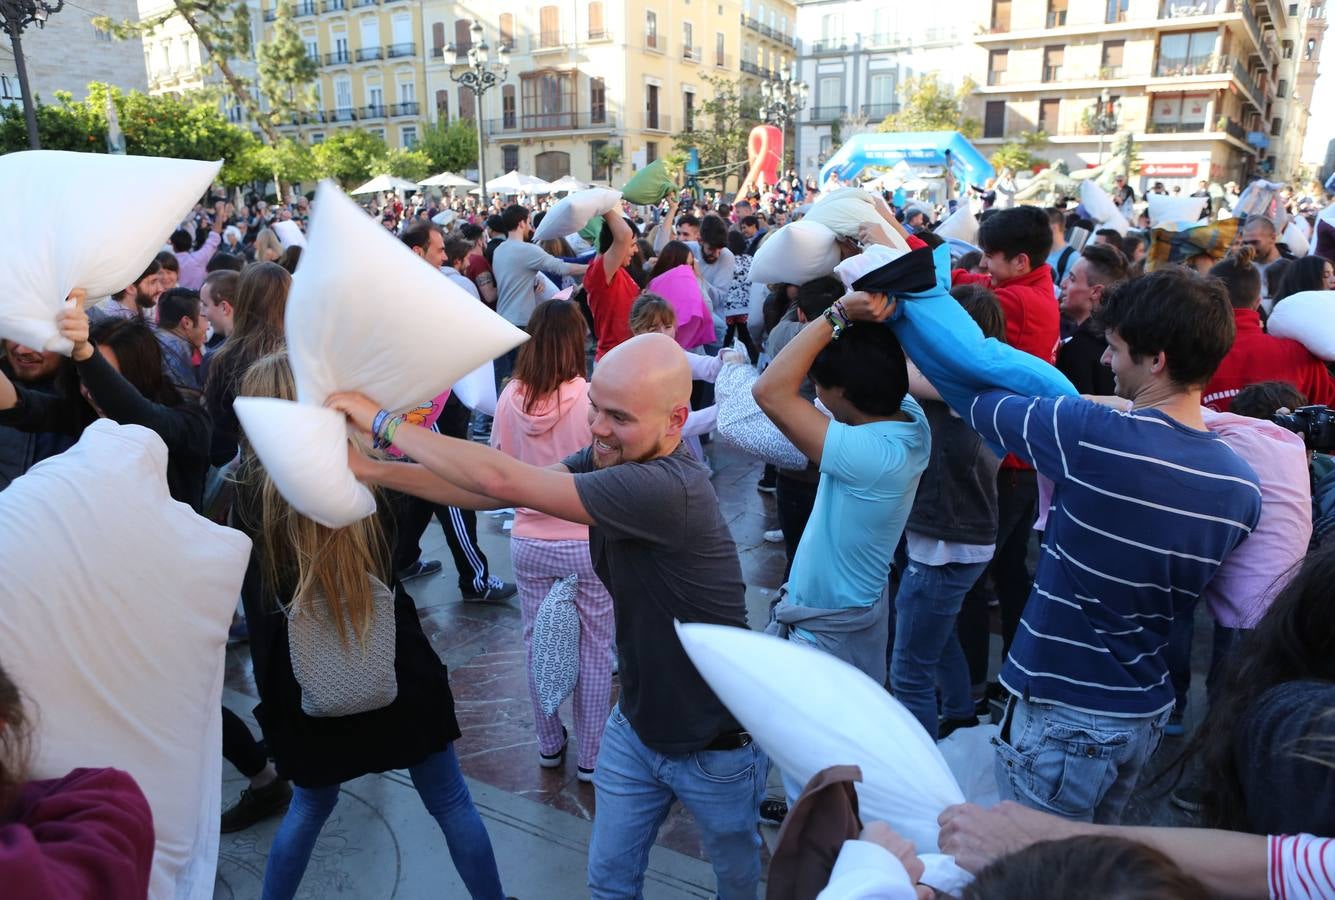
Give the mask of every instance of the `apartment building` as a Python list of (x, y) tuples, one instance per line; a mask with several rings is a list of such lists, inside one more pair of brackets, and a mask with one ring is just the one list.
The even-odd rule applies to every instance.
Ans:
[(836, 141), (874, 128), (899, 109), (901, 84), (910, 76), (934, 72), (946, 85), (959, 86), (968, 72), (969, 55), (960, 53), (961, 42), (969, 39), (967, 15), (961, 15), (961, 5), (943, 3), (925, 8), (908, 0), (803, 0), (798, 4), (797, 29), (801, 36), (798, 78), (809, 85), (810, 99), (798, 122), (796, 159), (800, 176), (816, 175), (832, 153)]
[(1298, 172), (1313, 103), (1320, 55), (1327, 23), (1327, 0), (1305, 0), (1300, 3), (1288, 3), (1290, 31), (1281, 41), (1281, 61), (1276, 93), (1277, 116), (1286, 137), (1277, 150), (1275, 172), (1277, 177), (1289, 178)]
[[(87, 96), (87, 85), (94, 81), (110, 83), (126, 89), (144, 90), (147, 86), (141, 43), (137, 38), (122, 42), (93, 27), (92, 20), (99, 15), (107, 15), (116, 20), (136, 18), (135, 0), (101, 0), (96, 11), (67, 3), (61, 11), (51, 16), (42, 28), (31, 24), (21, 36), (28, 77), (34, 96), (43, 103), (54, 104), (56, 91), (69, 91), (77, 101)], [(14, 56), (8, 38), (0, 36), (0, 104), (20, 104), (22, 99)]]
[[(983, 137), (977, 142), (985, 152), (1023, 132), (1042, 130), (1050, 136), (1046, 156), (1063, 159), (1073, 168), (1096, 165), (1118, 134), (1132, 134), (1140, 164), (1139, 187), (1158, 181), (1192, 188), (1198, 179), (1244, 182), (1251, 175), (1275, 173), (1279, 146), (1292, 139), (1275, 100), (1281, 69), (1280, 40), (1288, 33), (1290, 10), (1277, 0), (1009, 0), (992, 0), (970, 50), (982, 76), (969, 107), (983, 122)], [(1116, 124), (1101, 135), (1097, 123), (1101, 99)]]
[[(715, 76), (757, 85), (762, 64), (778, 64), (786, 45), (792, 59), (793, 4), (744, 0), (642, 0), (549, 3), (427, 2), (423, 12), (425, 75), (431, 120), (467, 118), (482, 123), (488, 174), (517, 169), (551, 181), (568, 174), (585, 181), (616, 183), (673, 149), (674, 136), (695, 126), (700, 107), (712, 92), (705, 78)], [(453, 81), (457, 62), (471, 46), (473, 20), (480, 22), (494, 62), (499, 46), (510, 48), (510, 63), (505, 81), (483, 95), (478, 109), (472, 91)]]

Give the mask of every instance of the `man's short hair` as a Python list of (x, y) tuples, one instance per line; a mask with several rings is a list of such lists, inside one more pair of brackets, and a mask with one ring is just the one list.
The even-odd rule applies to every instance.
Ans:
[(1121, 233), (1114, 229), (1110, 228), (1101, 228), (1095, 231), (1095, 236), (1106, 239), (1111, 245), (1121, 247), (1122, 237)]
[(857, 322), (845, 328), (839, 339), (828, 344), (815, 359), (810, 368), (810, 378), (823, 389), (842, 388), (845, 399), (866, 416), (890, 416), (898, 414), (908, 387), (906, 357), (892, 330), (879, 324)]
[(492, 232), (498, 234), (505, 234), (504, 219), (502, 215), (498, 214), (493, 214), (487, 218), (486, 223), (488, 229)]
[[(605, 222), (598, 235), (598, 253), (606, 253), (610, 249), (614, 240), (614, 236), (611, 229)], [(634, 223), (629, 217), (623, 216), (622, 218), (630, 229), (633, 235), (638, 234), (637, 228)]]
[(978, 245), (987, 253), (1001, 252), (1009, 261), (1022, 253), (1027, 255), (1031, 267), (1035, 269), (1044, 264), (1051, 251), (1053, 240), (1047, 214), (1039, 207), (1022, 206), (996, 211), (980, 223), (978, 235)]
[(1125, 255), (1113, 245), (1088, 244), (1081, 250), (1081, 256), (1086, 262), (1090, 282), (1097, 284), (1101, 284), (1108, 288), (1128, 278), (1129, 263)]
[(677, 221), (677, 227), (688, 226), (695, 227), (699, 227), (701, 223), (700, 219), (693, 215), (688, 213), (681, 216)]
[(433, 232), (441, 234), (438, 226), (428, 221), (417, 221), (404, 230), (400, 237), (402, 242), (410, 249), (421, 249), (424, 253), (430, 244), (430, 237)]
[(455, 237), (446, 241), (445, 250), (448, 264), (453, 267), (467, 258), (474, 248), (474, 242), (462, 237)]
[(157, 254), (156, 259), (163, 270), (167, 270), (179, 273), (180, 269), (178, 259), (173, 251), (163, 250)]
[(240, 278), (239, 271), (228, 269), (223, 269), (210, 273), (205, 279), (202, 285), (210, 288), (211, 302), (215, 305), (225, 302), (235, 306), (237, 290)]
[(1168, 376), (1182, 387), (1198, 387), (1207, 383), (1233, 344), (1236, 331), (1232, 308), (1227, 291), (1219, 279), (1203, 277), (1181, 266), (1170, 266), (1123, 283), (1104, 299), (1097, 315), (1099, 325), (1108, 331), (1116, 331), (1127, 344), (1133, 360), (1163, 352), (1166, 356)]
[(190, 251), (193, 244), (193, 237), (186, 229), (177, 229), (170, 235), (170, 241), (173, 251), (180, 253)]
[(175, 328), (184, 317), (194, 321), (200, 316), (200, 298), (198, 292), (185, 288), (177, 287), (164, 292), (158, 300), (158, 310), (159, 322), (164, 329)]
[(245, 265), (244, 257), (234, 254), (220, 251), (215, 253), (206, 264), (205, 273), (212, 273), (220, 271), (228, 271), (239, 272)]
[(504, 210), (501, 216), (501, 231), (507, 235), (516, 229), (530, 217), (530, 211), (524, 206), (517, 204), (512, 204)]
[(723, 248), (727, 246), (727, 227), (722, 218), (717, 215), (711, 214), (705, 216), (700, 223), (700, 244), (716, 248)]
[(843, 283), (835, 276), (823, 276), (798, 286), (795, 301), (797, 307), (808, 321), (812, 321), (819, 317), (836, 301), (846, 293)]
[(1045, 209), (1049, 221), (1049, 225), (1053, 227), (1060, 227), (1064, 229), (1066, 226), (1066, 213), (1057, 207), (1053, 206)]
[(478, 238), (482, 236), (484, 230), (483, 227), (472, 223), (464, 223), (460, 228), (460, 234), (466, 240), (475, 242)]
[(1248, 216), (1244, 225), (1244, 229), (1258, 228), (1261, 232), (1273, 237), (1278, 234), (1275, 223), (1266, 216), (1254, 215), (1256, 216)]
[(757, 216), (753, 215), (746, 215), (739, 221), (739, 225), (748, 227), (759, 228), (759, 220)]
[(1004, 343), (1006, 340), (1004, 311), (996, 294), (982, 284), (966, 284), (955, 285), (949, 293), (969, 314), (979, 326), (986, 338), (995, 338)]
[[(155, 257), (148, 265), (144, 271), (132, 284), (137, 288), (140, 282), (149, 277), (157, 274), (161, 271), (162, 267)], [(128, 286), (126, 288), (112, 294), (113, 299), (119, 300), (124, 297)]]

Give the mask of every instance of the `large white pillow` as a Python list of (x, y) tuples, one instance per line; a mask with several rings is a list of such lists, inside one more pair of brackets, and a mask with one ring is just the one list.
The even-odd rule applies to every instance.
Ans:
[(1197, 222), (1202, 218), (1208, 198), (1202, 197), (1177, 197), (1151, 193), (1147, 195), (1148, 211), (1151, 227), (1169, 223), (1181, 225), (1189, 225)]
[(1080, 197), (1082, 205), (1099, 227), (1110, 228), (1124, 236), (1130, 228), (1130, 223), (1120, 211), (1112, 197), (1091, 179), (1082, 181), (1080, 185)]
[(907, 244), (897, 231), (887, 225), (875, 208), (873, 194), (859, 188), (845, 187), (822, 195), (808, 210), (802, 221), (817, 222), (827, 226), (837, 235), (854, 239), (858, 237), (859, 224), (868, 223), (881, 224), (896, 248), (908, 251)]
[(938, 846), (938, 815), (948, 806), (964, 802), (964, 795), (938, 749), (914, 717), (882, 687), (856, 668), (819, 649), (744, 629), (717, 625), (677, 623), (676, 630), (685, 651), (707, 684), (785, 774), (800, 784), (831, 765), (857, 765), (864, 778), (856, 787), (863, 822), (882, 820), (914, 844), (936, 877), (928, 882), (940, 890), (952, 891), (970, 879), (946, 857), (929, 858)]
[(621, 192), (608, 188), (593, 188), (571, 193), (556, 203), (545, 215), (533, 235), (535, 241), (563, 238), (580, 230), (591, 220), (617, 208), (621, 200)]
[(488, 361), (456, 381), (451, 390), (463, 405), (469, 409), (490, 416), (495, 416), (498, 399), (495, 380), (494, 362)]
[(1301, 257), (1307, 255), (1310, 249), (1309, 236), (1298, 223), (1303, 222), (1301, 217), (1295, 217), (1284, 230), (1280, 240), (1287, 245), (1291, 253), (1296, 257)]
[(836, 235), (829, 227), (809, 218), (790, 223), (774, 231), (763, 241), (753, 257), (748, 277), (752, 283), (769, 284), (780, 283), (801, 284), (832, 273), (841, 258), (835, 243)]
[(967, 203), (961, 203), (954, 212), (941, 223), (933, 232), (944, 240), (956, 240), (976, 247), (979, 224), (977, 218), (969, 208)]
[(442, 393), (458, 379), (523, 342), (527, 336), (461, 289), (370, 219), (331, 182), (319, 186), (307, 246), (287, 300), (285, 322), (288, 352), (297, 388), (297, 403), (261, 398), (238, 398), (233, 406), (249, 440), (285, 499), (299, 512), (330, 528), (343, 527), (375, 512), (374, 498), (347, 468), (346, 432), (336, 413), (322, 408), (331, 393), (359, 390), (386, 409), (400, 412)]
[(1274, 336), (1298, 341), (1315, 356), (1324, 361), (1335, 361), (1335, 291), (1304, 291), (1289, 296), (1275, 304), (1267, 322), (1267, 332)]
[(32, 703), (37, 723), (32, 778), (61, 777), (74, 767), (118, 767), (131, 773), (151, 805), (156, 840), (149, 896), (163, 900), (205, 900), (213, 894), (218, 849), (221, 777), (221, 694), (227, 633), (252, 544), (241, 532), (216, 525), (170, 497), (166, 481), (167, 448), (151, 430), (100, 420), (89, 426), (74, 447), (37, 465), (0, 493), (0, 660)]
[(0, 291), (0, 336), (31, 347), (69, 354), (73, 347), (57, 334), (56, 321), (70, 292), (78, 288), (87, 292), (89, 305), (131, 284), (141, 274), (192, 207), (208, 189), (222, 162), (55, 151), (22, 151), (0, 156), (0, 191), (5, 211), (0, 217), (0, 268), (4, 273), (4, 289)]
[(281, 246), (285, 249), (292, 246), (298, 246), (304, 249), (307, 244), (307, 239), (297, 222), (290, 220), (275, 222), (273, 229), (280, 242)]

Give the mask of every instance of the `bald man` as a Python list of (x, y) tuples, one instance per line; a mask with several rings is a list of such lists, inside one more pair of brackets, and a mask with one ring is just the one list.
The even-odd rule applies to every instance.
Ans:
[[(644, 334), (611, 349), (594, 372), (589, 390), (592, 445), (556, 465), (541, 469), (479, 444), (406, 427), (393, 430), (393, 444), (419, 464), (374, 462), (353, 451), (349, 462), (358, 478), (445, 504), (475, 508), (525, 507), (590, 526), (590, 551), (595, 569), (614, 600), (621, 686), (620, 700), (608, 719), (594, 776), (597, 806), (588, 864), (589, 888), (594, 899), (640, 896), (650, 848), (674, 799), (694, 815), (716, 874), (719, 898), (754, 900), (761, 874), (757, 820), (769, 767), (767, 758), (712, 692), (686, 656), (673, 628), (673, 620), (747, 627), (742, 576), (734, 542), (721, 515), (708, 472), (681, 444), (681, 430), (689, 412), (691, 372), (679, 345), (663, 334)], [(340, 394), (328, 401), (365, 432), (370, 430), (380, 410), (363, 395)]]

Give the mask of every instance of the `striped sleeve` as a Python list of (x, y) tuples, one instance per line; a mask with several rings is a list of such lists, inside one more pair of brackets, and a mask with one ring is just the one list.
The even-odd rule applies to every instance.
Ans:
[(1269, 896), (1274, 900), (1327, 900), (1335, 896), (1335, 839), (1317, 837), (1308, 834), (1269, 836), (1268, 869)]
[(1045, 398), (1028, 397), (1003, 391), (987, 391), (976, 396), (968, 409), (969, 424), (986, 440), (1000, 446), (1029, 463), (1055, 483), (1063, 483), (1070, 469), (1070, 455), (1075, 452), (1082, 418), (1088, 403), (1071, 397)]

